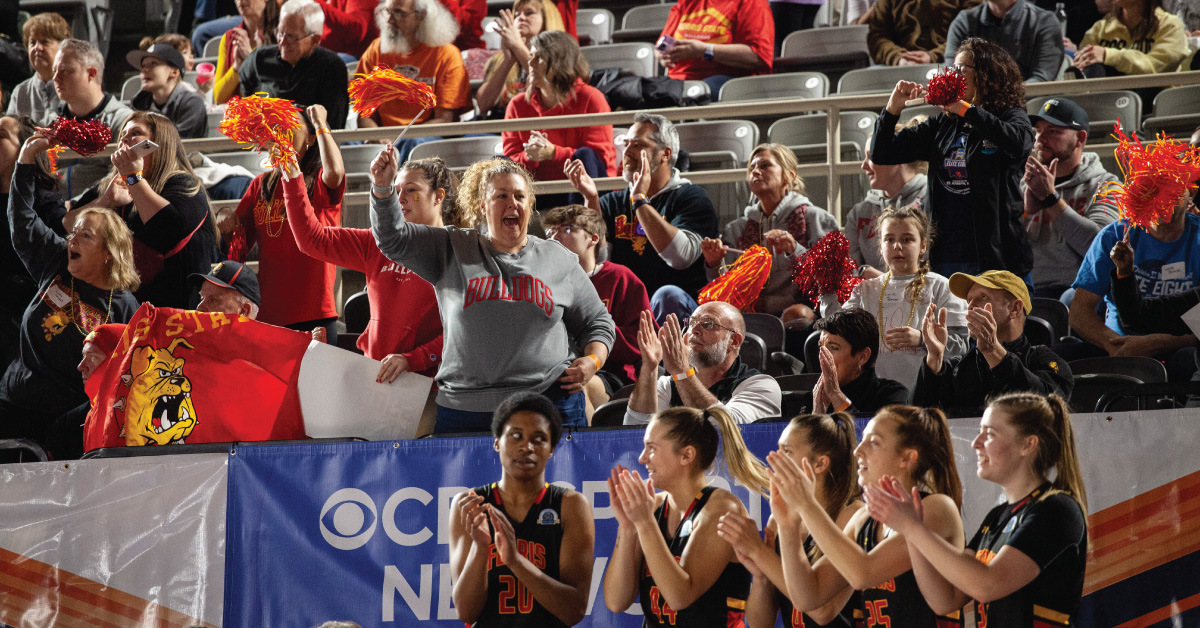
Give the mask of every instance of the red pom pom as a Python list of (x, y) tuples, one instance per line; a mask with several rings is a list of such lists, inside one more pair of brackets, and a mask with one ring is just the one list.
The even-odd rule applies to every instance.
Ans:
[(81, 121), (60, 116), (53, 124), (50, 130), (51, 140), (55, 145), (65, 146), (84, 156), (89, 156), (101, 151), (112, 139), (111, 130), (97, 119)]
[(967, 89), (965, 77), (955, 69), (945, 68), (937, 73), (927, 82), (925, 99), (928, 104), (943, 106), (958, 102), (964, 98)]
[(806, 252), (793, 262), (793, 282), (807, 302), (816, 304), (822, 294), (835, 293), (839, 301), (843, 303), (848, 299), (852, 290), (863, 279), (853, 276), (853, 272), (857, 267), (857, 263), (849, 256), (849, 242), (841, 232), (834, 231), (821, 238)]
[(1097, 196), (1115, 204), (1119, 209), (1121, 218), (1134, 226), (1149, 228), (1169, 221), (1177, 208), (1196, 186), (1196, 182), (1200, 175), (1200, 149), (1193, 148), (1183, 141), (1171, 139), (1164, 134), (1160, 134), (1158, 141), (1148, 146), (1143, 144), (1134, 133), (1131, 140), (1119, 126), (1113, 136), (1120, 142), (1115, 155), (1124, 176), (1124, 183), (1108, 182), (1102, 186)]

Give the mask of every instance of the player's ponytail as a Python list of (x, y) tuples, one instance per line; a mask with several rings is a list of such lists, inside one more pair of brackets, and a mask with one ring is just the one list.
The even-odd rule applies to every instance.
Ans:
[(853, 418), (848, 413), (835, 413), (831, 415), (821, 414), (808, 414), (797, 416), (791, 420), (792, 426), (805, 430), (805, 439), (814, 457), (826, 456), (830, 460), (824, 478), (824, 489), (825, 501), (822, 505), (831, 519), (836, 521), (842, 509), (856, 497), (857, 484), (855, 471), (856, 463), (853, 453), (857, 443)]
[(1036, 436), (1038, 440), (1038, 450), (1033, 462), (1034, 470), (1042, 479), (1048, 479), (1053, 468), (1057, 470), (1056, 476), (1052, 484), (1053, 488), (1073, 496), (1086, 514), (1087, 510), (1087, 496), (1074, 439), (1073, 430), (1066, 401), (1057, 395), (1044, 396), (1032, 393), (1010, 393), (991, 400), (988, 407), (1000, 411), (1023, 436)]
[(668, 428), (667, 438), (681, 447), (692, 446), (696, 449), (698, 466), (702, 470), (708, 470), (715, 460), (719, 446), (723, 442), (724, 462), (733, 478), (746, 487), (765, 496), (769, 494), (769, 478), (766, 468), (760, 460), (749, 451), (733, 418), (723, 406), (716, 405), (704, 410), (687, 407), (673, 407), (657, 414), (653, 420), (662, 424)]
[(887, 416), (895, 421), (900, 447), (904, 449), (914, 449), (917, 453), (917, 459), (911, 471), (912, 478), (918, 485), (950, 497), (961, 510), (962, 503), (962, 487), (955, 462), (952, 440), (945, 415), (939, 409), (899, 405), (893, 405), (881, 409), (876, 417)]

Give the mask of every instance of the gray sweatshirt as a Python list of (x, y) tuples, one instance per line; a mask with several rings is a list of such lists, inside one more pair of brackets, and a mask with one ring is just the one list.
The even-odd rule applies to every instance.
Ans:
[(434, 285), (443, 324), (443, 362), (437, 377), (439, 406), (468, 411), (490, 412), (510, 394), (524, 390), (544, 391), (559, 384), (555, 381), (578, 356), (576, 349), (596, 340), (611, 348), (615, 337), (614, 323), (575, 256), (559, 243), (530, 236), (527, 245), (517, 255), (499, 252), (477, 231), (449, 227), (441, 228), (405, 222), (395, 195), (382, 200), (370, 195), (372, 233), (382, 253)]
[[(800, 302), (799, 293), (792, 283), (792, 262), (823, 236), (838, 229), (837, 219), (827, 211), (815, 205), (805, 196), (796, 192), (789, 192), (770, 215), (764, 215), (761, 210), (761, 202), (756, 202), (746, 208), (743, 216), (728, 223), (723, 230), (722, 241), (729, 248), (723, 261), (723, 265), (731, 265), (750, 245), (759, 244), (766, 232), (778, 229), (789, 232), (796, 241), (795, 251), (773, 255), (770, 273), (755, 307), (755, 311), (779, 315), (790, 306)], [(705, 263), (705, 270), (710, 281), (722, 273), (722, 268), (710, 268)], [(799, 216), (792, 216), (803, 210), (806, 237), (800, 237)]]
[(860, 265), (870, 266), (882, 272), (887, 272), (887, 267), (880, 250), (880, 242), (881, 232), (878, 218), (886, 209), (913, 206), (920, 208), (927, 189), (927, 175), (918, 173), (913, 176), (900, 190), (894, 198), (887, 198), (881, 190), (871, 189), (865, 199), (854, 205), (844, 218), (843, 232), (849, 242), (850, 248), (850, 256)]
[[(1095, 153), (1083, 153), (1081, 162), (1071, 177), (1054, 187), (1069, 207), (1054, 223), (1046, 223), (1041, 212), (1021, 218), (1034, 254), (1033, 284), (1039, 288), (1046, 286), (1060, 287), (1064, 290), (1071, 286), (1092, 241), (1102, 228), (1118, 218), (1118, 209), (1112, 203), (1093, 198), (1100, 184), (1105, 181), (1116, 181), (1117, 177), (1106, 171)], [(1026, 185), (1022, 181), (1021, 188), (1023, 193)]]

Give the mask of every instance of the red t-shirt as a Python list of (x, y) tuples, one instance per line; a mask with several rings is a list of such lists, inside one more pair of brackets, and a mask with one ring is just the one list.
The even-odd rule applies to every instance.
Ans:
[[(312, 258), (299, 251), (287, 219), (282, 185), (277, 185), (270, 204), (261, 199), (262, 174), (253, 179), (236, 210), (240, 226), (245, 228), (245, 250), (249, 251), (257, 241), (258, 247), (261, 304), (257, 320), (281, 326), (313, 320), (337, 317), (334, 299), (335, 266)], [(326, 226), (340, 225), (340, 205), (345, 186), (345, 178), (339, 187), (331, 190), (322, 183), (319, 171), (314, 182), (312, 203), (319, 221)]]
[[(539, 162), (532, 162), (524, 153), (524, 145), (531, 135), (530, 131), (502, 132), (504, 155), (529, 169), (539, 181), (566, 179), (562, 167), (578, 148), (591, 147), (604, 162), (608, 173), (616, 173), (616, 156), (612, 125), (591, 126), (545, 130), (545, 135), (556, 148), (552, 158)], [(611, 111), (607, 101), (601, 92), (577, 79), (572, 95), (555, 107), (545, 109), (540, 100), (540, 93), (535, 89), (531, 99), (526, 92), (518, 94), (510, 101), (504, 119), (545, 117), (552, 116), (591, 113), (606, 113)]]
[(324, 11), (324, 25), (320, 45), (329, 50), (348, 54), (356, 58), (360, 57), (372, 40), (379, 36), (378, 30), (374, 18), (374, 11), (378, 4), (375, 0), (316, 0)]
[(636, 381), (636, 370), (641, 363), (641, 354), (636, 340), (640, 324), (640, 313), (651, 308), (648, 294), (644, 283), (627, 267), (611, 262), (604, 262), (599, 270), (590, 278), (600, 298), (612, 317), (615, 325), (616, 336), (605, 366), (606, 371), (621, 373), (631, 381)]
[(297, 179), (283, 183), (289, 221), (297, 246), (303, 253), (332, 264), (365, 273), (371, 319), (356, 343), (366, 356), (379, 361), (391, 353), (403, 354), (408, 361), (410, 371), (434, 378), (441, 362), (443, 342), (441, 320), (433, 286), (406, 268), (386, 258), (379, 249), (369, 229), (344, 228), (323, 225), (314, 213), (301, 181)]
[[(688, 39), (708, 44), (746, 44), (765, 62), (768, 73), (773, 63), (774, 47), (774, 22), (767, 0), (679, 0), (670, 11), (663, 35), (670, 35), (677, 40)], [(706, 61), (702, 57), (681, 61), (667, 71), (670, 78), (685, 80), (700, 80), (713, 75), (745, 76), (754, 73), (749, 71), (728, 66), (712, 61)]]
[(459, 37), (454, 41), (454, 45), (463, 51), (474, 48), (485, 48), (482, 39), (483, 30), (482, 21), (487, 14), (487, 0), (439, 0), (455, 18), (459, 26)]

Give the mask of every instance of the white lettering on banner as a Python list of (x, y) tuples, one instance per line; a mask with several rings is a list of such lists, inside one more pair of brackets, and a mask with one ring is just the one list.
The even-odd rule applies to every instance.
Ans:
[(457, 614), (452, 604), (452, 596), (454, 580), (451, 567), (448, 563), (439, 564), (439, 584), (438, 607), (437, 620), (457, 620)]
[(594, 520), (598, 521), (604, 519), (609, 519), (615, 517), (611, 505), (603, 507), (596, 506), (595, 494), (601, 493), (608, 494), (608, 488), (607, 481), (595, 481), (585, 480), (582, 484), (583, 487), (582, 494), (593, 509)]
[(420, 568), (419, 586), (420, 590), (419, 595), (415, 592), (397, 568), (392, 565), (386, 565), (384, 571), (382, 606), (382, 621), (394, 622), (395, 594), (399, 593), (418, 620), (429, 620), (432, 597), (432, 564), (422, 564)]
[[(335, 548), (343, 550), (352, 550), (364, 546), (373, 535), (377, 518), (377, 512), (374, 502), (364, 491), (354, 488), (344, 488), (336, 491), (327, 499), (318, 518), (321, 533), (326, 542)], [(332, 510), (331, 521), (335, 530), (331, 531), (325, 524), (325, 516)], [(370, 511), (371, 517), (370, 524), (366, 525), (366, 517), (363, 511), (364, 506)]]
[(415, 487), (407, 487), (392, 494), (384, 506), (382, 523), (385, 532), (390, 539), (402, 546), (415, 546), (423, 544), (434, 535), (427, 527), (422, 527), (420, 531), (411, 534), (400, 531), (396, 525), (395, 518), (395, 512), (401, 502), (412, 499), (419, 501), (426, 506), (434, 497), (423, 489)]
[(436, 507), (438, 520), (438, 544), (443, 545), (449, 545), (449, 528), (450, 506), (455, 496), (470, 489), (468, 487), (456, 486), (450, 487), (439, 487)]

